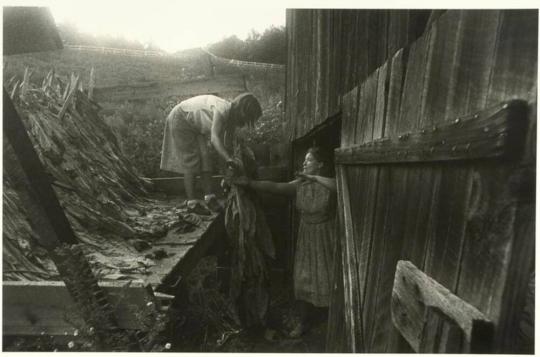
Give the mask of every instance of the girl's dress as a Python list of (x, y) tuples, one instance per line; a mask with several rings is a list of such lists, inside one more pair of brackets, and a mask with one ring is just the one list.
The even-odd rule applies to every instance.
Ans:
[(333, 249), (337, 230), (336, 219), (336, 196), (332, 191), (317, 182), (302, 183), (297, 190), (296, 207), (300, 213), (300, 221), (294, 265), (294, 290), (296, 299), (307, 301), (318, 307), (329, 306), (331, 286), (333, 259)]

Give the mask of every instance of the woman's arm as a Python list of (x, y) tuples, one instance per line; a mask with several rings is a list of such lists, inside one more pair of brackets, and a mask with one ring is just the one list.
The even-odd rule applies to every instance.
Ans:
[(331, 190), (331, 191), (336, 192), (337, 190), (336, 182), (335, 178), (330, 178), (322, 176), (316, 175), (308, 175), (301, 173), (297, 175), (303, 179), (312, 181), (317, 182)]
[(222, 139), (225, 122), (225, 119), (223, 115), (216, 111), (214, 111), (212, 126), (211, 133), (211, 142), (214, 147), (218, 153), (224, 160), (228, 162), (232, 161), (231, 156), (227, 152), (223, 144)]
[(251, 180), (246, 177), (240, 177), (232, 180), (232, 183), (242, 186), (248, 187), (258, 191), (268, 192), (277, 194), (288, 195), (293, 196), (296, 192), (297, 186), (301, 180), (296, 180), (286, 183), (282, 183), (269, 181), (259, 180)]

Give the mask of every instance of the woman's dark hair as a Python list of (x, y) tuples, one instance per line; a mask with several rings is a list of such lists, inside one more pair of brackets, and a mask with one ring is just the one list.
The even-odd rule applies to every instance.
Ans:
[(254, 121), (258, 119), (262, 115), (262, 111), (260, 103), (257, 99), (252, 93), (247, 92), (239, 95), (234, 99), (238, 111), (243, 113), (244, 117), (247, 121), (245, 124), (249, 126), (253, 126)]
[(306, 152), (312, 154), (315, 159), (319, 162), (323, 163), (323, 166), (321, 170), (321, 174), (324, 176), (328, 176), (332, 175), (333, 169), (333, 161), (329, 153), (320, 147), (316, 146), (311, 146)]

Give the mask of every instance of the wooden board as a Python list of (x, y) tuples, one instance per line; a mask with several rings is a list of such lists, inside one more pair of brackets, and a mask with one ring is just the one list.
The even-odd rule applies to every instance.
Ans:
[(349, 198), (349, 183), (345, 171), (342, 167), (337, 167), (337, 179), (338, 191), (341, 193), (338, 197), (338, 202), (342, 210), (340, 211), (344, 234), (341, 237), (343, 272), (344, 300), (344, 309), (346, 332), (346, 351), (354, 353), (358, 351), (363, 344), (362, 337), (363, 335), (361, 323), (362, 323), (361, 300), (362, 293), (358, 271), (353, 268), (357, 266), (356, 248), (355, 248), (352, 221), (352, 215)]
[(160, 266), (153, 267), (150, 269), (159, 269), (161, 272), (160, 279), (160, 283), (155, 290), (159, 292), (174, 295), (181, 286), (180, 283), (191, 271), (196, 265), (201, 258), (208, 254), (209, 250), (214, 244), (217, 239), (224, 239), (225, 232), (224, 219), (224, 215), (220, 214), (213, 219), (202, 234), (193, 245), (182, 255), (181, 259), (177, 256), (168, 261), (162, 261)]
[[(434, 308), (446, 318), (450, 320), (462, 330), (464, 337), (463, 348), (460, 352), (471, 353), (471, 345), (483, 341), (474, 341), (473, 336), (481, 334), (477, 331), (473, 331), (474, 327), (488, 332), (492, 323), (475, 307), (453, 294), (446, 288), (414, 266), (410, 261), (399, 261), (396, 270), (391, 306), (393, 322), (416, 352), (420, 352), (422, 347), (426, 347), (426, 341), (422, 341), (422, 337), (429, 337), (429, 331), (425, 331), (425, 324), (430, 322), (430, 315), (433, 315), (432, 311), (426, 314), (426, 308)], [(418, 333), (424, 331), (423, 335)]]
[[(423, 129), (417, 132), (403, 134), (397, 137), (367, 142), (361, 145), (350, 146), (336, 151), (336, 162), (342, 164), (366, 164), (466, 160), (484, 158), (493, 158), (514, 159), (521, 153), (527, 119), (525, 115), (526, 107), (524, 102), (520, 101), (506, 102), (483, 111), (454, 119), (454, 123), (441, 125), (431, 129)], [(366, 113), (362, 116), (367, 118)]]
[(35, 150), (25, 127), (5, 89), (3, 89), (3, 136), (8, 144), (7, 149), (5, 172), (13, 182), (15, 189), (19, 192), (27, 210), (32, 213), (29, 218), (32, 218), (36, 227), (42, 227), (41, 235), (37, 237), (42, 245), (49, 249), (53, 249), (61, 243), (73, 244), (78, 242), (55, 193), (50, 184), (50, 178), (45, 171), (44, 167)]
[[(334, 250), (334, 266), (333, 273), (334, 275), (332, 291), (330, 299), (326, 339), (326, 348), (325, 352), (334, 353), (343, 353), (347, 352), (347, 343), (346, 338), (347, 334), (346, 330), (345, 317), (346, 312), (345, 307), (344, 285), (342, 277), (343, 273), (341, 239), (336, 239)], [(344, 229), (344, 225), (342, 221), (339, 222), (340, 232), (338, 238), (343, 237), (345, 233)]]
[[(3, 281), (3, 335), (39, 335), (43, 332), (48, 335), (62, 335), (66, 332), (72, 336), (74, 331), (84, 325), (83, 321), (73, 300), (63, 282), (48, 281), (44, 282), (19, 282)], [(141, 281), (128, 281), (124, 282), (102, 282), (98, 285), (105, 290), (111, 301), (120, 328), (145, 330), (144, 320), (141, 314), (145, 311), (150, 312), (156, 308), (156, 303), (152, 291)], [(150, 302), (154, 303), (150, 307), (146, 304)]]

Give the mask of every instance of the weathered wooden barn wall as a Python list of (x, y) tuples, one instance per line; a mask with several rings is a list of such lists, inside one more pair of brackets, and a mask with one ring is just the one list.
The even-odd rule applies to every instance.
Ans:
[(339, 112), (341, 95), (348, 91), (365, 78), (399, 49), (412, 42), (422, 34), (432, 12), (424, 10), (407, 11), (387, 10), (296, 9), (289, 9), (287, 13), (288, 56), (287, 71), (286, 114), (291, 124), (290, 133), (292, 140), (303, 136), (320, 123)]
[[(344, 230), (336, 254), (343, 253), (335, 268), (344, 279), (337, 279), (329, 319), (328, 351), (401, 352), (410, 350), (391, 322), (392, 289), (397, 261), (402, 259), (411, 261), (430, 276), (485, 314), (495, 325), (494, 351), (499, 352), (527, 352), (520, 340), (519, 322), (527, 285), (534, 267), (534, 245), (535, 179), (538, 12), (533, 10), (489, 11), (445, 11), (427, 20), (420, 15), (402, 11), (290, 10), (287, 14), (289, 57), (287, 73), (287, 117), (291, 125), (291, 139), (299, 138), (339, 111), (342, 117), (341, 150), (381, 138), (395, 138), (424, 130), (432, 131), (444, 124), (514, 99), (527, 101), (528, 128), (522, 154), (509, 161), (485, 159), (397, 164), (337, 164), (339, 198)], [(388, 21), (386, 26), (370, 25), (377, 22)], [(426, 27), (424, 33), (419, 30), (422, 21)]]

